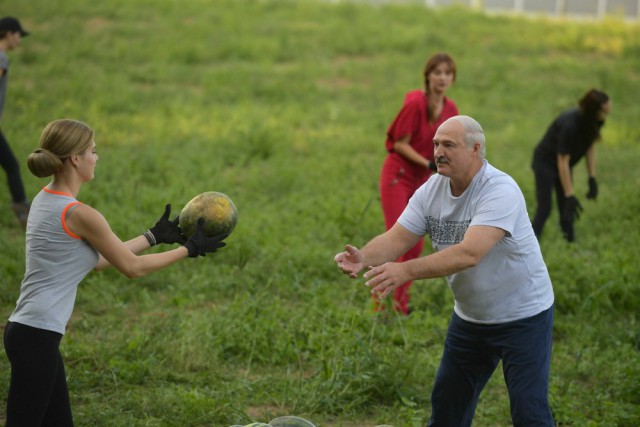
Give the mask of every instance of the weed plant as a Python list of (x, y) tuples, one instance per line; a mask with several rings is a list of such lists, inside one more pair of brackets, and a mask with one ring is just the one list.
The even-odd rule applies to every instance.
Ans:
[[(57, 118), (77, 118), (94, 127), (99, 156), (95, 179), (78, 197), (102, 212), (121, 239), (134, 237), (153, 225), (169, 201), (175, 213), (196, 194), (213, 189), (231, 196), (239, 210), (239, 222), (225, 249), (204, 259), (188, 260), (144, 278), (129, 280), (115, 271), (91, 273), (80, 286), (75, 310), (62, 344), (75, 419), (78, 426), (225, 426), (290, 414), (303, 416), (322, 426), (424, 425), (430, 414), (429, 397), (453, 303), (445, 280), (416, 281), (412, 289), (413, 313), (407, 318), (373, 316), (370, 297), (361, 280), (350, 280), (337, 271), (332, 258), (347, 242), (360, 246), (384, 229), (378, 193), (379, 172), (385, 155), (384, 134), (408, 90), (421, 87), (424, 60), (435, 51), (449, 51), (458, 63), (458, 78), (450, 93), (462, 113), (475, 117), (486, 129), (488, 161), (514, 177), (523, 190), (531, 214), (535, 207), (530, 155), (551, 120), (593, 86), (606, 90), (613, 98), (613, 110), (598, 148), (598, 177), (602, 193), (595, 203), (582, 198), (585, 210), (577, 225), (577, 243), (563, 242), (554, 213), (540, 242), (557, 294), (550, 398), (557, 424), (577, 426), (634, 426), (640, 424), (639, 227), (640, 141), (638, 90), (640, 86), (640, 28), (612, 18), (598, 23), (486, 15), (459, 7), (430, 9), (418, 4), (371, 4), (346, 2), (245, 0), (116, 0), (88, 2), (69, 0), (4, 0), (1, 13), (18, 16), (31, 34), (11, 56), (11, 79), (2, 127), (23, 166), (23, 175), (30, 198), (48, 182), (29, 175), (24, 159), (37, 145), (43, 126)], [(0, 197), (0, 317), (6, 319), (14, 308), (24, 270), (24, 236), (11, 212), (8, 190)], [(510, 426), (508, 398), (499, 368), (481, 396), (474, 426)], [(5, 357), (0, 357), (0, 419), (3, 419), (10, 367)], [(585, 166), (575, 168), (577, 195), (587, 192)]]

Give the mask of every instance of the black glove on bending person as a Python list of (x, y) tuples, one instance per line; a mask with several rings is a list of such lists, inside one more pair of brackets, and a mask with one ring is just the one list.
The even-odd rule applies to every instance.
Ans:
[(598, 192), (598, 187), (597, 183), (596, 178), (592, 176), (593, 177), (589, 177), (588, 182), (589, 190), (586, 195), (587, 200), (588, 199), (594, 200), (597, 198)]
[(178, 227), (179, 217), (174, 218), (174, 220), (169, 220), (171, 209), (171, 204), (167, 204), (165, 207), (165, 212), (154, 226), (145, 232), (144, 235), (152, 246), (163, 243), (170, 244), (177, 243), (184, 244), (186, 240)]
[(578, 200), (575, 196), (569, 196), (565, 197), (564, 206), (562, 217), (564, 221), (572, 224), (574, 220), (579, 218), (582, 210), (582, 206)]
[(213, 253), (227, 244), (222, 241), (229, 235), (226, 233), (219, 234), (212, 237), (207, 237), (204, 233), (203, 227), (204, 223), (204, 218), (198, 218), (196, 231), (189, 237), (184, 245), (188, 249), (188, 257), (195, 258), (199, 256), (204, 256), (208, 253)]

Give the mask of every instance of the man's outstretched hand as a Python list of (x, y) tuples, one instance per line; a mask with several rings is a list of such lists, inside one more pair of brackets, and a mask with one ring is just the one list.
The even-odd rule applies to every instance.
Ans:
[(344, 253), (343, 251), (335, 255), (334, 260), (341, 271), (345, 274), (352, 278), (357, 278), (358, 273), (364, 268), (363, 261), (363, 256), (359, 249), (351, 245), (346, 244)]

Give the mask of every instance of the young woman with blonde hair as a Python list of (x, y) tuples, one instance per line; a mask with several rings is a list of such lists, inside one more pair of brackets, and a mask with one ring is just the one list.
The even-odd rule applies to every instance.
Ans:
[[(4, 348), (11, 364), (11, 376), (7, 402), (6, 427), (54, 426), (59, 427), (73, 426), (73, 422), (63, 362), (59, 346), (72, 312), (79, 283), (92, 270), (101, 270), (111, 265), (129, 278), (144, 276), (188, 257), (197, 257), (214, 252), (226, 244), (222, 241), (227, 235), (205, 237), (200, 219), (196, 232), (188, 238), (182, 236), (176, 219), (169, 221), (170, 205), (165, 206), (165, 212), (155, 226), (135, 238), (124, 242), (114, 234), (104, 216), (95, 209), (77, 200), (82, 185), (93, 179), (98, 158), (93, 129), (80, 121), (64, 119), (55, 121), (46, 126), (41, 136), (40, 147), (28, 156), (28, 168), (37, 177), (54, 177), (33, 200), (26, 228), (26, 269), (16, 307), (10, 317), (4, 332)], [(179, 247), (152, 254), (136, 255), (142, 251), (160, 243), (170, 244), (181, 243)]]

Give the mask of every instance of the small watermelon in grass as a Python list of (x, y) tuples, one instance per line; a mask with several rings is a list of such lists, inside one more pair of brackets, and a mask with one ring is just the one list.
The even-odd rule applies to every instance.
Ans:
[(195, 231), (197, 226), (197, 222), (200, 217), (204, 218), (204, 232), (206, 236), (211, 237), (223, 233), (230, 234), (234, 229), (238, 220), (238, 212), (232, 200), (226, 195), (222, 193), (213, 191), (209, 191), (200, 194), (196, 196), (187, 203), (179, 214), (179, 226), (184, 236), (189, 238)]
[(316, 427), (314, 424), (307, 420), (296, 416), (283, 416), (271, 420), (269, 423), (270, 426), (275, 427)]

